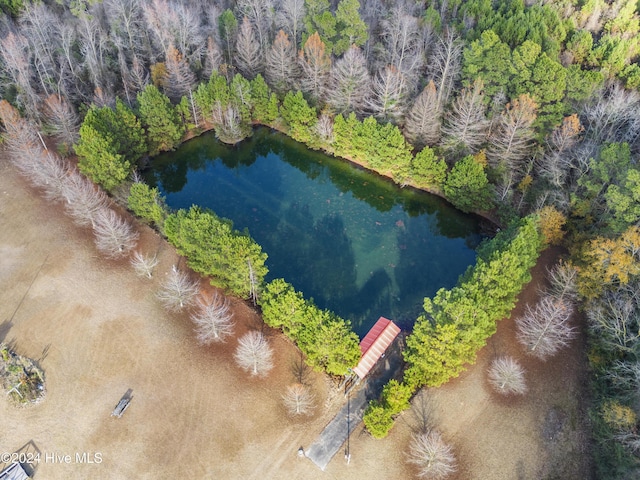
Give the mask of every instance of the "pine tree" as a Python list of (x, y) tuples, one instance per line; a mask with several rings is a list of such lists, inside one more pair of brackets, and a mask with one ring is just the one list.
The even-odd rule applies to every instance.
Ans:
[(143, 92), (139, 93), (137, 98), (139, 106), (139, 112), (141, 123), (145, 129), (149, 153), (152, 156), (162, 151), (172, 150), (179, 144), (184, 132), (184, 127), (180, 120), (179, 116), (167, 97), (160, 92), (154, 85), (148, 85)]
[(257, 122), (269, 125), (275, 121), (279, 113), (279, 105), (276, 95), (272, 93), (261, 75), (259, 74), (251, 82), (251, 89), (253, 101), (253, 106), (252, 119)]
[(337, 56), (343, 54), (353, 45), (359, 47), (365, 44), (368, 39), (368, 29), (367, 25), (362, 19), (359, 14), (360, 4), (358, 0), (341, 0), (338, 4), (335, 15), (336, 25), (336, 39), (333, 48), (333, 54)]
[(476, 209), (489, 210), (491, 206), (491, 195), (490, 188), (486, 174), (483, 165), (472, 156), (466, 156), (455, 164), (447, 176), (444, 188), (445, 195), (456, 207), (466, 212)]

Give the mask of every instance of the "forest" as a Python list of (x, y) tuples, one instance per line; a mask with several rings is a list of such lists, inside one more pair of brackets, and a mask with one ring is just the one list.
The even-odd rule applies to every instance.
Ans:
[[(364, 0), (0, 0), (0, 118), (4, 128), (3, 143), (21, 172), (63, 206), (78, 223), (103, 231), (101, 248), (109, 257), (132, 251), (125, 224), (104, 211), (106, 193), (163, 232), (196, 271), (213, 276), (215, 284), (261, 305), (265, 322), (290, 334), (313, 365), (335, 375), (343, 374), (357, 356), (357, 339), (348, 333), (348, 321), (317, 309), (282, 279), (263, 286), (266, 256), (251, 238), (211, 212), (197, 210), (167, 212), (157, 191), (142, 184), (135, 175), (156, 153), (174, 149), (187, 138), (212, 129), (221, 141), (233, 144), (251, 135), (254, 124), (269, 125), (310, 146), (358, 163), (407, 187), (417, 187), (442, 196), (463, 211), (483, 214), (499, 224), (503, 231), (480, 248), (477, 265), (461, 277), (457, 286), (425, 300), (424, 309), (407, 341), (405, 380), (389, 384), (379, 402), (372, 403), (364, 422), (374, 435), (384, 436), (418, 387), (440, 385), (459, 374), (495, 330), (496, 321), (508, 315), (542, 248), (558, 244), (566, 254), (542, 300), (519, 323), (521, 344), (544, 359), (568, 344), (575, 332), (565, 323), (575, 304), (588, 334), (594, 462), (600, 478), (629, 478), (640, 471), (640, 293), (640, 35), (640, 3), (635, 0), (436, 0), (418, 1)], [(300, 314), (284, 323), (279, 312), (298, 304)], [(213, 231), (220, 240), (211, 245), (203, 233)], [(45, 153), (46, 143), (56, 144), (57, 156)], [(80, 174), (67, 175), (76, 158)], [(93, 191), (85, 178), (105, 189)], [(204, 243), (211, 255), (198, 255)], [(330, 345), (324, 353), (316, 344)]]

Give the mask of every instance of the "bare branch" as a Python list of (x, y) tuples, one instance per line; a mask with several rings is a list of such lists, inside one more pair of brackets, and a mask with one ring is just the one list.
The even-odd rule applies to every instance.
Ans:
[(359, 114), (363, 113), (366, 103), (366, 99), (370, 91), (370, 77), (367, 69), (366, 60), (360, 49), (353, 44), (345, 53), (342, 58), (336, 61), (331, 74), (331, 88), (329, 94), (329, 103), (335, 108), (337, 113), (343, 113), (353, 111)]
[(93, 229), (95, 238), (96, 247), (109, 258), (118, 258), (127, 255), (137, 244), (138, 234), (127, 221), (114, 211), (108, 208), (102, 208), (94, 217)]
[(430, 146), (435, 144), (439, 141), (442, 117), (442, 111), (438, 101), (438, 96), (436, 87), (433, 81), (430, 81), (416, 99), (407, 116), (405, 127), (405, 133), (414, 146), (420, 148), (426, 145)]
[(245, 78), (252, 79), (263, 70), (264, 61), (260, 44), (254, 33), (253, 27), (249, 19), (245, 16), (240, 27), (236, 42), (236, 60), (238, 68)]
[(497, 392), (506, 395), (514, 394), (519, 395), (526, 393), (527, 389), (524, 377), (524, 369), (512, 357), (500, 357), (493, 361), (489, 369), (489, 382)]
[(320, 116), (316, 124), (315, 128), (316, 132), (320, 138), (324, 141), (328, 143), (332, 143), (334, 139), (333, 130), (333, 120), (328, 114), (323, 112)]
[(302, 384), (298, 383), (297, 384), (289, 385), (286, 390), (286, 393), (282, 396), (285, 407), (287, 411), (290, 415), (311, 415), (315, 407), (315, 398), (308, 387)]
[(284, 31), (280, 30), (276, 36), (271, 47), (266, 53), (267, 67), (265, 73), (266, 79), (271, 87), (278, 93), (283, 94), (287, 91), (293, 88), (299, 75), (299, 68), (296, 59), (296, 51), (295, 46), (289, 39), (287, 35)]
[(212, 298), (206, 298), (201, 295), (197, 297), (196, 301), (198, 309), (191, 315), (191, 319), (196, 325), (197, 338), (200, 343), (205, 345), (223, 342), (233, 333), (234, 322), (232, 320), (233, 316), (228, 299), (224, 296), (220, 295), (216, 292)]
[(447, 121), (442, 128), (444, 139), (443, 143), (446, 148), (453, 149), (461, 146), (469, 152), (476, 152), (481, 145), (485, 142), (488, 131), (489, 123), (485, 115), (486, 108), (484, 104), (483, 84), (481, 80), (476, 80), (471, 88), (463, 89), (459, 96), (453, 102), (452, 108), (447, 115)]
[(154, 268), (158, 265), (159, 261), (157, 256), (148, 256), (138, 251), (135, 251), (132, 256), (130, 262), (133, 268), (137, 275), (146, 277), (150, 279), (152, 276)]
[(263, 334), (257, 331), (250, 331), (240, 338), (234, 357), (238, 365), (253, 376), (265, 376), (273, 367), (273, 354), (272, 350)]
[(368, 110), (372, 112), (374, 116), (385, 121), (398, 121), (404, 114), (407, 90), (406, 80), (402, 72), (392, 65), (389, 65), (379, 70), (372, 83), (372, 94), (367, 103)]
[(577, 298), (577, 284), (578, 271), (576, 267), (571, 264), (565, 262), (561, 262), (554, 266), (548, 273), (548, 277), (550, 281), (550, 285), (549, 294), (559, 300), (566, 300), (570, 302), (575, 302)]
[(160, 290), (156, 293), (158, 298), (168, 310), (176, 312), (181, 310), (193, 304), (195, 297), (199, 290), (197, 282), (191, 281), (186, 273), (182, 272), (174, 265), (168, 275)]
[(569, 325), (569, 320), (573, 312), (573, 306), (565, 300), (555, 298), (546, 295), (533, 309), (527, 305), (527, 313), (516, 320), (517, 330), (517, 337), (521, 344), (525, 346), (530, 354), (544, 361), (554, 355), (563, 348), (569, 345), (570, 341), (576, 336), (575, 328)]
[(456, 461), (451, 446), (445, 443), (439, 432), (432, 430), (428, 432), (415, 435), (413, 434), (409, 449), (408, 462), (417, 466), (418, 470), (418, 477), (428, 479), (443, 479), (456, 471)]
[(62, 187), (62, 195), (65, 200), (65, 208), (76, 224), (83, 226), (94, 225), (97, 214), (106, 209), (108, 205), (108, 199), (104, 191), (97, 187), (88, 179), (76, 171), (72, 171), (66, 177)]

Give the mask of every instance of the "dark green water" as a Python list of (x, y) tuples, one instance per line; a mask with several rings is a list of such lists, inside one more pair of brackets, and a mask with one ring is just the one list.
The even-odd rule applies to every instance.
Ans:
[(462, 272), (476, 260), (474, 250), (481, 238), (477, 219), (459, 212), (437, 197), (406, 188), (400, 189), (390, 181), (345, 162), (313, 151), (281, 134), (260, 127), (251, 138), (234, 147), (221, 144), (209, 133), (187, 142), (176, 151), (155, 157), (145, 178), (150, 185), (159, 187), (171, 208), (187, 208), (194, 204), (212, 209), (220, 216), (231, 219), (238, 230), (247, 229), (268, 255), (269, 279), (282, 277), (322, 308), (328, 308), (352, 322), (355, 331), (362, 337), (381, 315), (392, 319), (408, 330), (422, 309), (423, 297), (432, 295), (440, 288), (453, 286)]

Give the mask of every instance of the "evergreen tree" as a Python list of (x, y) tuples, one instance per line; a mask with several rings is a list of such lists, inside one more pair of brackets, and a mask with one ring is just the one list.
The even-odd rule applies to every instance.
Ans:
[(251, 90), (253, 101), (253, 106), (252, 119), (257, 122), (269, 125), (275, 121), (279, 113), (279, 108), (276, 95), (272, 93), (261, 75), (259, 74), (251, 82)]
[(359, 14), (360, 4), (358, 0), (341, 0), (337, 7), (335, 16), (336, 24), (336, 39), (333, 48), (333, 54), (337, 56), (341, 55), (347, 51), (352, 45), (359, 47), (365, 44), (368, 39), (368, 29), (367, 25), (362, 19)]
[(147, 150), (143, 129), (134, 113), (118, 98), (115, 109), (104, 107), (99, 108), (92, 106), (87, 113), (80, 129), (80, 138), (74, 149), (80, 157), (78, 165), (81, 171), (108, 190), (111, 190), (125, 180), (131, 172), (132, 167), (142, 156)]
[(511, 51), (508, 45), (500, 40), (497, 34), (491, 30), (487, 30), (481, 33), (480, 39), (474, 41), (464, 50), (463, 77), (467, 87), (476, 79), (482, 79), (486, 95), (491, 98), (500, 91), (506, 92), (514, 70), (511, 57)]
[(285, 97), (281, 109), (281, 115), (289, 127), (289, 132), (292, 137), (300, 142), (307, 143), (312, 139), (312, 129), (317, 121), (316, 112), (314, 108), (310, 107), (300, 91), (295, 94), (289, 92)]
[(80, 126), (80, 139), (74, 148), (79, 157), (78, 168), (85, 175), (108, 191), (112, 190), (123, 182), (128, 177), (131, 172), (131, 164), (124, 156), (114, 152), (113, 144), (116, 142), (110, 134), (102, 134), (89, 124)]
[(330, 54), (333, 50), (333, 45), (332, 40), (336, 34), (336, 19), (330, 9), (330, 5), (328, 0), (305, 0), (306, 14), (303, 20), (306, 31), (301, 38), (304, 45), (312, 35), (317, 34), (319, 39), (326, 47), (327, 52)]
[(140, 182), (136, 182), (131, 186), (127, 202), (128, 208), (136, 214), (137, 216), (153, 223), (162, 231), (166, 212), (164, 206), (164, 201), (160, 194), (159, 190), (155, 187), (151, 188), (147, 184)]
[(424, 303), (425, 314), (419, 317), (412, 333), (407, 339), (407, 347), (403, 354), (410, 367), (405, 372), (405, 382), (415, 390), (423, 385), (438, 386), (459, 375), (465, 365), (475, 362), (476, 352), (485, 345), (487, 338), (495, 333), (497, 321), (508, 315), (515, 305), (516, 296), (531, 278), (529, 271), (536, 261), (543, 244), (543, 239), (537, 228), (537, 217), (530, 216), (512, 225), (480, 248), (477, 263), (460, 278), (457, 286), (450, 290), (441, 289), (432, 300), (427, 298)]
[(411, 163), (411, 178), (417, 186), (433, 189), (437, 191), (441, 191), (444, 185), (447, 171), (447, 167), (445, 161), (436, 157), (435, 151), (428, 147), (426, 147), (416, 154)]
[(268, 270), (265, 264), (267, 256), (261, 249), (248, 235), (233, 230), (231, 221), (219, 219), (213, 212), (202, 210), (195, 206), (187, 211), (181, 210), (168, 216), (164, 223), (165, 233), (168, 239), (176, 248), (179, 253), (187, 257), (189, 266), (195, 271), (210, 276), (212, 284), (230, 291), (244, 298), (249, 298), (256, 284), (260, 286)]
[(476, 209), (489, 210), (491, 207), (491, 192), (487, 177), (483, 166), (474, 156), (470, 155), (457, 162), (447, 176), (444, 186), (444, 191), (447, 199), (451, 201), (456, 207), (465, 212), (468, 212)]
[(139, 108), (140, 121), (145, 130), (149, 153), (152, 157), (162, 151), (172, 150), (179, 144), (184, 132), (184, 126), (179, 117), (175, 109), (171, 104), (168, 98), (164, 95), (153, 85), (148, 85), (145, 90), (139, 93), (137, 97)]

